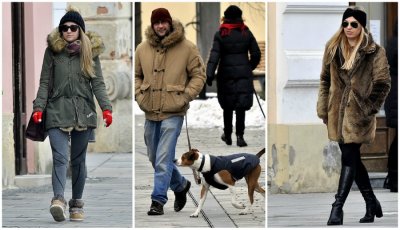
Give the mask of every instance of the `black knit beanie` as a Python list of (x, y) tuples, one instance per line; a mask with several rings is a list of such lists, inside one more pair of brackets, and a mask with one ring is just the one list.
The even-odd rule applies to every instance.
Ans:
[(85, 33), (85, 25), (84, 21), (82, 17), (78, 12), (74, 11), (68, 11), (61, 19), (59, 25), (59, 31), (61, 34), (61, 25), (62, 25), (66, 22), (73, 22), (79, 25)]
[(238, 7), (234, 5), (230, 5), (224, 12), (224, 18), (230, 20), (241, 19), (242, 17), (242, 10)]
[(342, 22), (346, 19), (352, 16), (365, 28), (366, 26), (367, 20), (367, 16), (365, 12), (361, 10), (351, 8), (347, 8), (343, 15), (342, 20)]

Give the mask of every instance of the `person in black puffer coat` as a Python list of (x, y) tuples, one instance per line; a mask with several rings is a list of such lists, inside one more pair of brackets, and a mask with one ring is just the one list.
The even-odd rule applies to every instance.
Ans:
[(388, 174), (385, 181), (384, 187), (388, 189), (392, 192), (398, 192), (398, 141), (397, 137), (398, 129), (397, 130), (398, 124), (397, 122), (398, 118), (398, 45), (397, 22), (394, 31), (394, 36), (389, 42), (387, 48), (387, 56), (390, 67), (390, 74), (392, 83), (391, 89), (386, 100), (384, 105), (386, 117), (386, 125), (389, 127), (394, 128), (395, 132), (395, 136), (393, 141), (390, 147), (388, 157)]
[(248, 146), (243, 137), (245, 126), (245, 111), (251, 109), (253, 102), (253, 93), (254, 89), (252, 72), (260, 62), (261, 54), (259, 47), (255, 38), (250, 30), (243, 22), (241, 9), (235, 5), (231, 5), (225, 10), (220, 29), (215, 34), (212, 48), (210, 52), (206, 73), (207, 75), (207, 83), (210, 87), (215, 76), (215, 71), (218, 65), (217, 80), (217, 91), (219, 104), (223, 110), (224, 124), (224, 132), (221, 138), (227, 145), (231, 145), (233, 111), (236, 111), (236, 125), (237, 145), (241, 147)]

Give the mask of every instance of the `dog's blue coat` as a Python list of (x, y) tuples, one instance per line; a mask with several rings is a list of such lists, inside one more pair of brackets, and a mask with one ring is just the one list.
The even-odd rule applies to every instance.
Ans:
[(202, 173), (207, 183), (216, 188), (224, 190), (229, 187), (220, 184), (214, 180), (214, 175), (220, 171), (225, 170), (229, 171), (235, 181), (242, 179), (246, 175), (248, 174), (250, 170), (254, 168), (259, 164), (260, 160), (256, 155), (244, 153), (240, 153), (227, 156), (214, 156), (210, 155), (211, 165), (211, 170), (208, 172)]

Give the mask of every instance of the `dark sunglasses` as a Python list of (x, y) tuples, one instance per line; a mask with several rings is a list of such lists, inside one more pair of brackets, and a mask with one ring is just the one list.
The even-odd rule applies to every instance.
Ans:
[(60, 28), (62, 32), (66, 32), (70, 29), (72, 32), (76, 32), (79, 28), (79, 26), (77, 25), (73, 25), (69, 26), (65, 25), (61, 25)]
[(353, 21), (349, 23), (349, 22), (348, 21), (344, 21), (343, 23), (342, 21), (342, 26), (343, 28), (347, 28), (349, 25), (350, 24), (351, 27), (355, 29), (358, 28), (359, 24), (357, 22)]

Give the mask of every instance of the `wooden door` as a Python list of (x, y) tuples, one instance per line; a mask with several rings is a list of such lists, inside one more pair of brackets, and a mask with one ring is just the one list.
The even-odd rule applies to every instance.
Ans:
[[(395, 134), (394, 129), (386, 127), (386, 120), (385, 116), (379, 116), (377, 118), (376, 137), (373, 143), (366, 145), (364, 144), (361, 148), (361, 154), (362, 160), (366, 167), (369, 172), (387, 172), (387, 168), (388, 154), (390, 146)], [(394, 29), (397, 25), (398, 11), (398, 2), (391, 2), (389, 3), (385, 3), (385, 13), (382, 18), (385, 22), (385, 36), (386, 41), (382, 42), (382, 45), (387, 43), (394, 35)]]
[(361, 148), (361, 154), (362, 160), (369, 173), (370, 172), (387, 172), (387, 163), (389, 148), (395, 134), (393, 129), (386, 126), (386, 118), (381, 116), (382, 117), (377, 117), (377, 121), (376, 136), (374, 142), (370, 144), (363, 144)]

